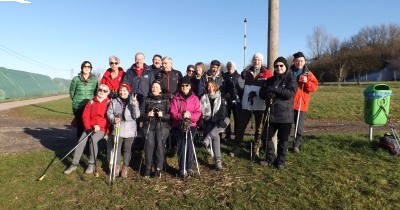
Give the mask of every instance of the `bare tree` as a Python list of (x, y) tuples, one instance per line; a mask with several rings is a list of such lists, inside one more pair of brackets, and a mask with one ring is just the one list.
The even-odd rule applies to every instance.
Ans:
[(308, 49), (309, 48), (310, 49), (312, 57), (315, 59), (318, 59), (327, 51), (328, 45), (329, 36), (325, 29), (325, 28), (318, 26), (313, 28), (313, 32), (312, 35), (307, 38)]

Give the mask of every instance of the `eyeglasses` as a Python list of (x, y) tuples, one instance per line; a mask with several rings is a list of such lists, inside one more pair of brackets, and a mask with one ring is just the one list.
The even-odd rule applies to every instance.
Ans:
[(181, 87), (189, 87), (191, 85), (187, 84), (182, 84)]
[(108, 90), (104, 89), (98, 89), (98, 92), (108, 93)]
[(109, 65), (114, 65), (112, 64), (117, 65), (118, 65), (118, 62), (109, 62)]
[(276, 68), (280, 67), (283, 68), (285, 66), (282, 64), (278, 65), (273, 66)]
[(88, 65), (83, 66), (85, 69), (85, 67), (90, 68), (92, 68), (92, 66)]

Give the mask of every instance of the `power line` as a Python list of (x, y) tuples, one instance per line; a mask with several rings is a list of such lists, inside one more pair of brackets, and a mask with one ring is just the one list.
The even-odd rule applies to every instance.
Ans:
[(6, 46), (2, 44), (0, 44), (0, 50), (1, 50), (6, 53), (13, 57), (30, 64), (33, 65), (37, 66), (41, 68), (44, 68), (51, 71), (67, 71), (69, 72), (70, 70), (65, 69), (52, 66), (36, 60), (31, 58), (16, 51), (11, 49)]

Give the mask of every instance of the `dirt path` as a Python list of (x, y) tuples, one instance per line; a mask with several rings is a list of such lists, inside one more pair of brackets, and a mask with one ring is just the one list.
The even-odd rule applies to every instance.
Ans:
[(62, 95), (52, 96), (40, 98), (25, 100), (8, 102), (0, 103), (0, 111), (2, 111), (18, 107), (27, 105), (41, 103), (56, 100), (68, 97), (70, 96), (67, 93), (66, 95)]

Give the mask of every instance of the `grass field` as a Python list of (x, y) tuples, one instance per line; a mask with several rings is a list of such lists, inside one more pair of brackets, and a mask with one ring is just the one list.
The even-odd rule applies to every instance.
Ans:
[[(0, 209), (220, 209), (224, 208), (239, 209), (400, 209), (400, 157), (394, 157), (378, 147), (376, 141), (371, 142), (367, 140), (367, 134), (350, 134), (327, 135), (322, 133), (305, 137), (305, 143), (300, 154), (288, 153), (286, 168), (280, 171), (248, 162), (248, 158), (238, 157), (233, 158), (224, 153), (223, 158), (226, 170), (220, 173), (210, 170), (211, 159), (207, 157), (204, 148), (198, 149), (198, 154), (201, 165), (201, 175), (184, 181), (169, 175), (164, 179), (142, 179), (136, 172), (130, 171), (130, 177), (125, 180), (119, 179), (112, 188), (106, 184), (107, 176), (102, 170), (98, 178), (83, 173), (86, 161), (82, 160), (82, 165), (77, 172), (67, 176), (62, 173), (70, 159), (62, 163), (56, 160), (47, 177), (41, 182), (36, 181), (54, 155), (54, 151), (30, 152), (23, 154), (1, 156), (0, 167)], [(312, 97), (309, 119), (339, 121), (344, 120), (363, 121), (363, 98), (362, 91), (366, 86), (344, 86), (339, 89), (334, 86), (323, 86)], [(25, 113), (29, 119), (48, 120), (62, 120), (70, 115), (70, 103), (67, 99), (61, 101), (42, 104), (16, 109), (18, 113)], [(390, 84), (393, 91), (391, 110), (391, 117), (399, 120), (399, 83)], [(168, 164), (176, 169), (176, 157), (168, 158)], [(132, 160), (135, 170), (140, 159), (137, 152)], [(99, 156), (102, 161), (104, 156)]]

